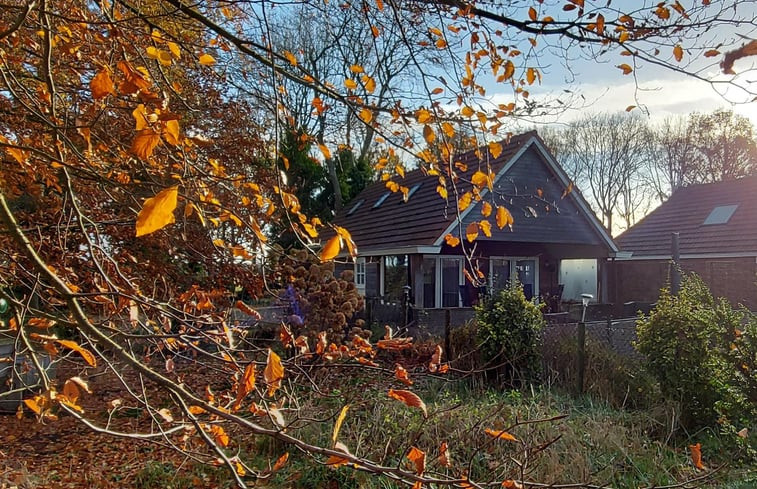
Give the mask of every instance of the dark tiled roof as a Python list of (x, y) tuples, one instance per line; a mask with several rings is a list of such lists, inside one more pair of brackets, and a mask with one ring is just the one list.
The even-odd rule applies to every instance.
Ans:
[[(422, 184), (405, 204), (401, 193), (391, 193), (382, 204), (374, 208), (374, 204), (388, 191), (385, 182), (378, 182), (366, 188), (335, 217), (333, 223), (347, 228), (361, 251), (412, 246), (432, 246), (455, 220), (455, 202), (448, 182), (449, 197), (446, 203), (437, 192), (438, 177), (430, 176), (419, 170), (407, 171), (404, 178), (393, 178), (397, 183), (409, 188)], [(493, 226), (494, 240), (564, 243), (576, 243), (608, 246), (577, 205), (577, 191), (564, 200), (560, 198), (564, 185), (557, 185), (558, 177), (547, 169), (543, 159), (532, 155), (528, 158), (519, 158), (496, 183), (498, 187), (504, 186), (511, 190), (515, 181), (522, 191), (533, 195), (537, 188), (541, 188), (553, 204), (549, 219), (526, 218), (519, 207), (512, 207), (505, 201), (506, 207), (512, 208), (515, 221), (515, 232), (499, 231)], [(491, 171), (497, 174), (530, 142), (539, 138), (533, 131), (511, 137), (498, 157), (489, 161)], [(467, 165), (467, 171), (458, 171), (459, 179), (468, 181), (477, 170), (488, 172), (485, 162), (480, 161), (474, 150), (454, 159)], [(481, 219), (479, 202), (468, 215), (468, 219)], [(542, 206), (536, 209), (541, 218), (546, 215)], [(362, 200), (362, 204), (353, 210), (356, 203)], [(462, 184), (465, 191), (471, 184)], [(488, 219), (494, 223), (494, 215)], [(555, 207), (561, 207), (557, 213)], [(539, 232), (533, 232), (538, 226)], [(551, 195), (546, 194), (551, 188)]]
[[(681, 255), (694, 254), (712, 254), (757, 253), (757, 176), (728, 181), (688, 186), (675, 191), (670, 198), (638, 223), (616, 238), (621, 250), (633, 252), (633, 257), (648, 256), (670, 256), (671, 232), (679, 232), (679, 247)], [(703, 224), (715, 207), (738, 205), (726, 224)]]

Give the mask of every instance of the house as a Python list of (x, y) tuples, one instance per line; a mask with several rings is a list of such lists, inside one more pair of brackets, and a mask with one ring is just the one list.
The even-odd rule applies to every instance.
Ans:
[[(472, 188), (471, 179), (478, 170), (493, 174), (491, 190), (485, 186), (480, 189), (480, 202), (475, 199), (460, 215), (462, 224), (457, 220), (454, 192), (449, 182), (447, 199), (438, 192), (439, 178), (421, 170), (409, 171), (394, 180), (409, 189), (406, 202), (401, 193), (389, 191), (385, 182), (378, 182), (365, 189), (335, 217), (334, 223), (349, 230), (359, 252), (354, 268), (356, 285), (365, 296), (390, 301), (401, 299), (405, 293), (416, 309), (470, 307), (477, 299), (477, 292), (466, 279), (466, 270), (471, 271), (459, 246), (450, 246), (445, 238), (448, 234), (465, 241), (465, 230), (469, 224), (481, 221), (483, 202), (505, 206), (513, 217), (513, 226), (499, 229), (491, 215), (491, 238), (481, 233), (475, 241), (474, 260), (490, 288), (504, 287), (509, 278), (517, 275), (528, 298), (544, 298), (562, 295), (562, 299), (580, 299), (581, 293), (590, 293), (602, 301), (605, 284), (605, 261), (617, 252), (617, 247), (536, 133), (532, 131), (514, 136), (501, 143), (501, 152), (495, 157), (482, 148), (461, 155), (453, 161), (461, 194)], [(453, 177), (441, 171), (448, 183)]]
[(757, 175), (734, 180), (688, 186), (676, 190), (669, 199), (635, 225), (615, 239), (622, 251), (630, 252), (630, 256), (616, 261), (613, 276), (615, 302), (620, 303), (632, 301), (653, 302), (657, 300), (660, 289), (668, 283), (671, 269), (671, 235), (675, 232), (679, 233), (680, 264), (683, 270), (697, 273), (709, 286), (714, 296), (724, 297), (734, 304), (743, 304), (753, 310), (757, 309)]

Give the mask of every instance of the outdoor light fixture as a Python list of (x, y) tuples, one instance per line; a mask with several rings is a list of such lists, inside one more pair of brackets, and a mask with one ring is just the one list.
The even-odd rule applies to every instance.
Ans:
[(582, 295), (581, 293), (582, 303), (582, 317), (581, 322), (585, 322), (585, 315), (586, 309), (590, 301), (594, 298), (592, 294), (584, 293)]

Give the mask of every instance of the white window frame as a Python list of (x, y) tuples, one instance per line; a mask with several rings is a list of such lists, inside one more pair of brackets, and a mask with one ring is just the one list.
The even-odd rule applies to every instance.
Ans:
[(365, 296), (366, 286), (366, 261), (365, 257), (358, 257), (355, 262), (354, 267), (354, 279), (356, 288), (361, 295)]

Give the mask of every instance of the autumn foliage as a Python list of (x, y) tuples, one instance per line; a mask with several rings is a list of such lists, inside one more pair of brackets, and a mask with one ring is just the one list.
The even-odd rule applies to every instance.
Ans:
[[(339, 21), (360, 35), (326, 50), (341, 54), (343, 62), (311, 67), (305, 48), (285, 48), (271, 30), (274, 12), (288, 8), (272, 2), (186, 3), (180, 0), (133, 2), (47, 0), (8, 2), (0, 22), (0, 293), (12, 308), (1, 328), (40, 379), (18, 413), (45, 422), (70, 415), (101, 431), (142, 440), (163, 440), (200, 462), (225, 466), (240, 487), (282, 468), (295, 448), (332, 467), (347, 465), (412, 484), (468, 485), (464, 467), (454, 466), (434, 481), (428, 473), (430, 447), (411, 452), (411, 468), (390, 467), (366, 458), (338, 438), (340, 424), (358, 409), (338, 410), (332, 444), (293, 435), (289, 425), (314, 421), (298, 410), (296, 387), (306, 385), (318, 392), (318, 376), (310, 373), (342, 363), (359, 369), (380, 369), (409, 381), (395, 366), (380, 367), (380, 352), (408, 349), (413, 340), (388, 336), (374, 343), (344, 329), (363, 306), (353, 287), (320, 261), (357, 256), (358, 250), (347, 229), (335, 228), (307, 213), (288, 180), (289, 164), (281, 149), (282, 133), (293, 126), (313, 149), (313, 161), (331, 161), (340, 150), (361, 146), (376, 159), (375, 170), (388, 189), (410, 198), (402, 162), (421, 166), (456, 219), (474, 201), (489, 200), (488, 216), (461, 233), (460, 247), (470, 256), (478, 236), (515, 224), (506, 203), (497, 201), (490, 161), (501, 152), (509, 121), (552, 105), (533, 96), (549, 75), (539, 59), (554, 49), (601, 49), (623, 58), (622, 73), (636, 73), (636, 61), (649, 61), (694, 74), (702, 73), (685, 62), (703, 51), (722, 58), (727, 72), (753, 53), (753, 46), (709, 45), (696, 34), (713, 26), (728, 28), (738, 19), (705, 1), (687, 10), (679, 3), (642, 2), (627, 13), (577, 0), (532, 3), (528, 9), (471, 2), (318, 2), (300, 7), (323, 24)], [(306, 313), (292, 331), (286, 323), (276, 341), (258, 341), (248, 328), (233, 324), (231, 309), (241, 291), (246, 298), (278, 301), (289, 287)], [(151, 422), (130, 432), (114, 432), (96, 412), (119, 413), (125, 405), (85, 406), (90, 376), (107, 374), (129, 391), (129, 399)], [(277, 439), (282, 448), (263, 466), (255, 466), (234, 448), (243, 435)], [(476, 140), (477, 167), (470, 180), (460, 179), (451, 140), (464, 130)], [(395, 402), (421, 416), (434, 416), (406, 381), (399, 389), (389, 389), (364, 402)], [(297, 264), (273, 258), (271, 245), (283, 228), (310, 257)], [(450, 370), (439, 350), (432, 362), (419, 369), (423, 375), (446, 375)], [(46, 358), (78, 367), (57, 377), (43, 367)], [(505, 101), (492, 103), (490, 86), (504, 89)], [(403, 56), (387, 61), (381, 53)], [(309, 114), (316, 121), (305, 129)]]

